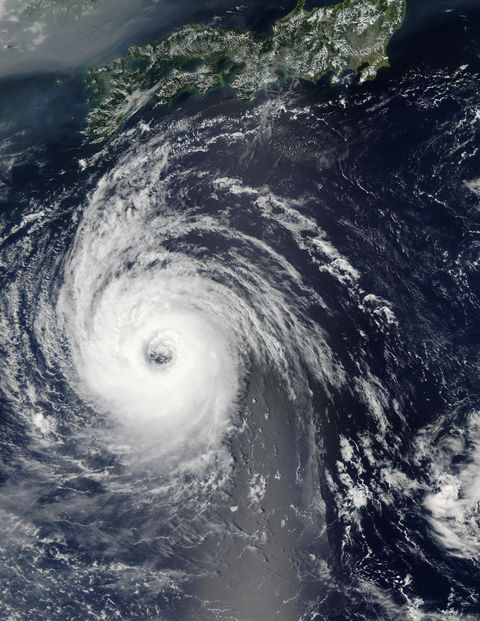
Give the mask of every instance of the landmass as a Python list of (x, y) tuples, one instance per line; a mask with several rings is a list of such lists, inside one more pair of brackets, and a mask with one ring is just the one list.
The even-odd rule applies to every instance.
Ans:
[(271, 35), (263, 39), (255, 38), (252, 32), (217, 28), (196, 24), (188, 24), (160, 39), (143, 46), (132, 46), (126, 55), (102, 67), (91, 69), (87, 75), (90, 108), (86, 133), (93, 141), (100, 141), (112, 134), (127, 120), (148, 102), (167, 104), (184, 91), (193, 90), (202, 96), (211, 90), (229, 84), (241, 100), (248, 100), (267, 86), (293, 77), (314, 81), (331, 72), (333, 82), (348, 71), (353, 71), (361, 82), (375, 77), (380, 67), (388, 65), (386, 49), (393, 34), (401, 25), (404, 19), (406, 0), (345, 0), (337, 5), (304, 10), (305, 0), (299, 0), (294, 10), (273, 25)]

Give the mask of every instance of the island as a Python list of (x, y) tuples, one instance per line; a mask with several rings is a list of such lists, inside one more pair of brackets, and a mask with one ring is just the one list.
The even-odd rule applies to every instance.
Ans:
[(160, 39), (142, 46), (132, 46), (126, 55), (106, 65), (88, 70), (86, 79), (89, 92), (89, 111), (86, 133), (91, 140), (99, 142), (111, 135), (148, 102), (167, 105), (182, 92), (193, 90), (202, 96), (215, 88), (230, 85), (241, 100), (249, 100), (268, 85), (293, 78), (316, 81), (326, 74), (331, 74), (332, 81), (337, 81), (348, 71), (355, 73), (361, 82), (374, 77), (382, 66), (388, 65), (386, 49), (391, 37), (403, 22), (407, 0), (345, 0), (338, 4), (306, 11), (304, 7), (305, 0), (300, 0), (292, 11), (273, 25), (271, 35), (263, 39), (256, 38), (251, 32), (231, 29), (221, 29), (198, 24), (188, 24)]

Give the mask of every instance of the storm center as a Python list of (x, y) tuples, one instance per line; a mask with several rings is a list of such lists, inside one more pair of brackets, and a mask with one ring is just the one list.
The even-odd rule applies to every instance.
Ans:
[(170, 365), (173, 361), (175, 357), (175, 350), (172, 343), (161, 337), (156, 337), (147, 344), (145, 351), (145, 357), (148, 364), (157, 367), (165, 367)]

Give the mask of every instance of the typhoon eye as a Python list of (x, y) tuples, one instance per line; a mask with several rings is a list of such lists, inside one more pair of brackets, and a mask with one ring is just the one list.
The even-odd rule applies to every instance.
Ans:
[(148, 342), (145, 348), (145, 358), (148, 365), (154, 368), (164, 369), (165, 368), (171, 366), (175, 358), (175, 347), (171, 341), (163, 335), (158, 335)]

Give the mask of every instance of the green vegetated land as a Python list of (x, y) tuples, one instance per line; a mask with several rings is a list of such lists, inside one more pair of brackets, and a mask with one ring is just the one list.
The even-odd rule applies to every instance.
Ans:
[(273, 25), (271, 35), (264, 39), (256, 39), (250, 31), (229, 30), (194, 24), (187, 25), (158, 40), (143, 46), (132, 46), (124, 57), (115, 60), (110, 64), (88, 71), (87, 81), (91, 94), (87, 133), (94, 141), (100, 141), (113, 133), (149, 100), (165, 105), (185, 90), (194, 90), (202, 96), (214, 88), (228, 84), (234, 89), (240, 99), (249, 100), (266, 85), (294, 77), (315, 81), (330, 71), (335, 81), (347, 70), (357, 73), (360, 82), (375, 77), (379, 68), (388, 64), (386, 48), (393, 34), (400, 26), (404, 18), (406, 0), (346, 0), (336, 5), (305, 11), (304, 0), (300, 0), (294, 10)]

